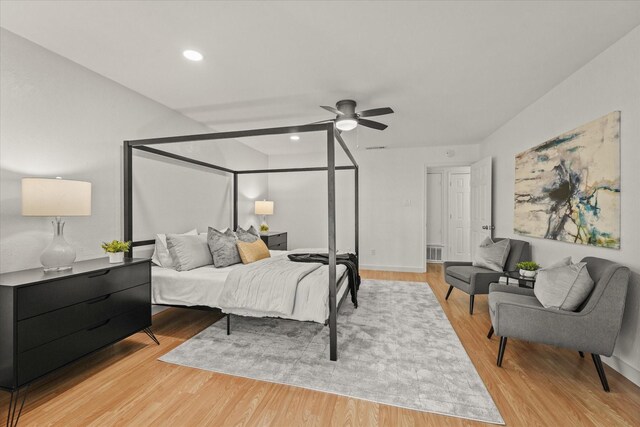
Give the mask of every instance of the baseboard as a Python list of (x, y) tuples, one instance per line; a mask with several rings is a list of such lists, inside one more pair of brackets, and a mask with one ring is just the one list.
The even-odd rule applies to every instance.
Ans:
[(394, 266), (373, 265), (369, 265), (361, 264), (359, 269), (373, 270), (380, 271), (403, 272), (422, 273), (426, 273), (426, 262), (424, 267), (419, 267)]
[(633, 367), (615, 356), (610, 357), (602, 357), (602, 361), (610, 367), (615, 370), (635, 384), (640, 386), (640, 370)]
[(164, 306), (152, 305), (152, 316), (157, 314), (169, 308), (169, 307)]

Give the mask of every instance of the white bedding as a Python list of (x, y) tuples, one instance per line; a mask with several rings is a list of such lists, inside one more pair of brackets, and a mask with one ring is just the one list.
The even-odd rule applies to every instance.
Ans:
[[(229, 267), (215, 268), (212, 264), (189, 271), (181, 272), (156, 266), (152, 266), (152, 304), (219, 307), (220, 297), (226, 278), (231, 270), (242, 267), (241, 263)], [(319, 268), (308, 275), (300, 281), (296, 292), (293, 313), (287, 316), (277, 313), (244, 309), (240, 311), (234, 310), (234, 313), (254, 317), (281, 317), (297, 320), (324, 323), (329, 315), (328, 294), (328, 268)], [(337, 265), (337, 275), (338, 281), (345, 273), (347, 268), (343, 265)], [(272, 257), (285, 256), (294, 251), (271, 251)], [(345, 284), (339, 293), (338, 302), (348, 288)], [(314, 250), (298, 250), (294, 252), (314, 252)]]

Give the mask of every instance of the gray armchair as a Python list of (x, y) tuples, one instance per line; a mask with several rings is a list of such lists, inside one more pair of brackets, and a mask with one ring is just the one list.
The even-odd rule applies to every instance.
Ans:
[[(503, 273), (479, 267), (474, 267), (471, 262), (464, 262), (446, 261), (444, 265), (445, 280), (449, 286), (445, 299), (448, 299), (454, 287), (470, 295), (470, 301), (469, 312), (473, 315), (474, 301), (475, 294), (489, 294), (489, 285), (494, 282), (498, 282), (499, 278)], [(530, 260), (531, 255), (529, 242), (520, 240), (510, 239), (510, 252), (505, 265), (505, 271), (514, 271), (518, 262)], [(494, 241), (504, 240), (502, 238), (495, 238)]]
[(515, 286), (494, 284), (490, 287), (489, 308), (492, 325), (488, 338), (494, 333), (501, 337), (496, 365), (501, 366), (508, 338), (514, 338), (576, 350), (584, 358), (584, 352), (590, 352), (604, 390), (608, 392), (609, 388), (600, 356), (611, 356), (621, 325), (629, 279), (629, 269), (611, 261), (593, 257), (586, 257), (582, 261), (587, 263), (588, 272), (595, 283), (594, 289), (584, 303), (574, 312), (545, 308), (539, 303), (532, 290)]

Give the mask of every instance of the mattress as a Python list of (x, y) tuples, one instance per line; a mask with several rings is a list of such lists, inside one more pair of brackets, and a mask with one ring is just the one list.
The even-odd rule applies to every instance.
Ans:
[[(226, 279), (230, 271), (237, 268), (242, 268), (242, 263), (222, 268), (216, 268), (212, 265), (205, 266), (188, 271), (181, 272), (156, 266), (152, 266), (152, 304), (219, 307), (218, 302)], [(250, 310), (244, 310), (236, 314), (255, 317), (280, 317), (303, 321), (325, 322), (329, 315), (329, 291), (328, 286), (318, 286), (318, 279), (323, 284), (328, 284), (328, 268), (319, 268), (301, 280), (298, 286), (295, 299), (293, 312), (289, 317), (273, 313)], [(338, 281), (346, 274), (346, 266), (338, 265), (336, 272)], [(272, 256), (284, 256), (295, 251), (270, 251)], [(346, 282), (338, 294), (338, 302), (348, 289)]]

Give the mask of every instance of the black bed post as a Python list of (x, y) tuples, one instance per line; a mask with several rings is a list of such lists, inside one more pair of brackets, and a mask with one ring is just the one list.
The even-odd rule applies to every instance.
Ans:
[[(123, 204), (124, 220), (123, 229), (124, 227), (123, 238), (124, 241), (133, 241), (133, 205), (132, 168), (132, 148), (129, 141), (124, 141), (123, 146), (123, 165), (124, 177), (123, 181), (124, 191), (123, 190), (124, 197)], [(125, 253), (125, 257), (132, 258), (133, 256), (133, 247), (130, 251)]]
[(335, 194), (335, 156), (334, 125), (332, 124), (327, 129), (328, 191), (328, 244), (329, 266), (329, 302), (330, 314), (329, 318), (330, 338), (330, 360), (337, 361), (337, 300), (336, 277), (336, 247)]
[(233, 176), (233, 231), (237, 230), (238, 226), (238, 173), (234, 171)]
[(355, 207), (354, 205), (355, 217), (355, 229), (354, 233), (355, 245), (355, 249), (354, 247), (356, 257), (358, 260), (358, 266), (359, 264), (359, 169), (357, 166), (354, 170), (354, 199)]

